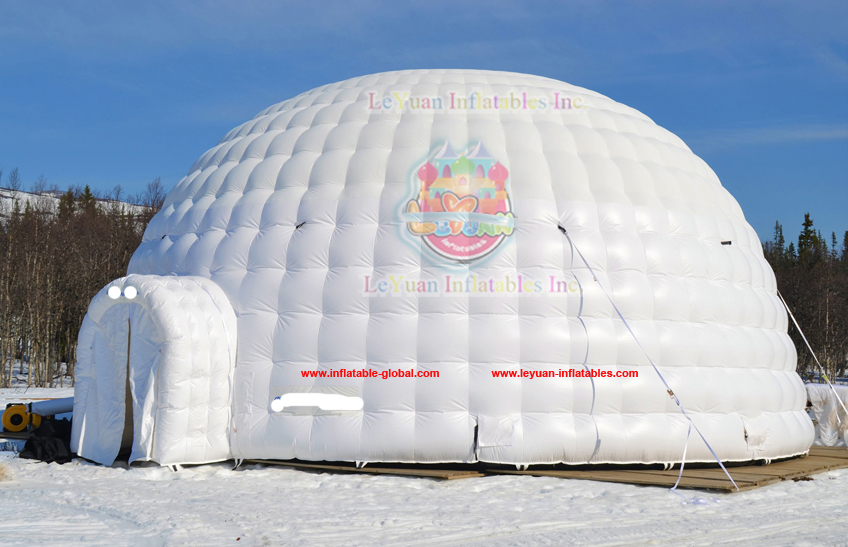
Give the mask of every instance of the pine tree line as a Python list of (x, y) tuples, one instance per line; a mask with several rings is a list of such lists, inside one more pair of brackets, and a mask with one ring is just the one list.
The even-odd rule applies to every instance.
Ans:
[[(848, 363), (848, 230), (844, 235), (840, 244), (834, 232), (828, 240), (815, 228), (809, 213), (805, 217), (797, 242), (791, 241), (787, 244), (781, 223), (776, 223), (773, 239), (763, 245), (765, 257), (773, 268), (779, 288), (830, 378), (844, 377)], [(790, 320), (790, 334), (798, 351), (798, 371), (805, 380), (819, 380), (818, 368), (799, 333)]]
[(114, 279), (125, 275), (130, 257), (141, 241), (144, 229), (164, 200), (164, 190), (159, 179), (153, 180), (141, 194), (125, 197), (119, 186), (106, 195), (95, 194), (87, 185), (83, 188), (73, 187), (64, 192), (50, 186), (42, 176), (33, 184), (31, 193), (22, 195), (19, 171), (15, 169), (10, 172), (0, 190), (0, 331), (0, 387), (11, 387), (15, 377), (29, 386), (40, 387), (67, 385), (72, 382), (78, 332), (90, 301), (101, 288)]

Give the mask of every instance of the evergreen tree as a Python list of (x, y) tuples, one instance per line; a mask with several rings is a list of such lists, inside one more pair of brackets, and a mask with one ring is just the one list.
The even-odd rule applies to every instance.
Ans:
[(74, 214), (75, 208), (75, 197), (72, 189), (69, 188), (60, 198), (59, 202), (58, 211), (59, 221), (66, 221), (70, 216)]
[[(842, 250), (838, 249), (838, 242), (835, 232), (831, 234), (830, 243), (815, 228), (809, 212), (805, 216), (796, 246), (791, 241), (783, 256), (778, 252), (783, 235), (777, 223), (773, 241), (764, 243), (764, 255), (771, 265), (775, 275), (778, 287), (805, 333), (813, 349), (830, 377), (837, 378), (845, 374), (848, 354), (848, 231), (843, 238)], [(819, 372), (811, 354), (795, 328), (790, 326), (789, 333), (798, 352), (798, 372), (807, 380), (820, 381)]]
[(776, 222), (775, 229), (775, 240), (774, 240), (776, 248), (780, 251), (780, 255), (782, 259), (782, 257), (785, 250), (785, 240), (783, 232), (783, 228), (780, 222)]
[(88, 216), (92, 216), (96, 215), (97, 209), (96, 199), (88, 185), (86, 185), (83, 190), (79, 199), (79, 208), (84, 215)]
[(814, 223), (809, 213), (806, 213), (804, 221), (802, 224), (803, 229), (798, 238), (798, 249), (797, 247), (798, 258), (803, 262), (809, 264), (815, 263), (818, 258), (821, 248), (821, 239), (820, 234), (816, 232), (813, 228)]
[(775, 268), (782, 265), (787, 257), (787, 251), (785, 247), (785, 239), (783, 233), (783, 228), (778, 220), (775, 225), (773, 240), (771, 241), (767, 241), (764, 245), (764, 253), (767, 259), (774, 269)]
[(841, 258), (844, 263), (848, 265), (848, 231), (846, 231), (844, 235), (843, 241), (843, 245)]

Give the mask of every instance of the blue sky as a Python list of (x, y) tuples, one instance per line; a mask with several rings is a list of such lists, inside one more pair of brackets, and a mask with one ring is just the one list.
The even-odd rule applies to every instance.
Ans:
[(770, 239), (775, 219), (784, 223), (788, 237), (794, 238), (807, 211), (826, 235), (848, 229), (848, 2), (600, 1), (548, 2), (356, 2), (158, 1), (133, 2), (80, 0), (73, 2), (4, 0), (0, 5), (0, 165), (6, 173), (17, 165), (27, 186), (40, 175), (61, 187), (84, 184), (106, 190), (118, 184), (131, 193), (159, 175), (170, 189), (197, 158), (232, 128), (268, 106), (316, 86), (374, 72), (410, 68), (477, 68), (534, 73), (587, 87), (636, 108), (684, 139), (714, 170), (738, 201), (761, 238)]

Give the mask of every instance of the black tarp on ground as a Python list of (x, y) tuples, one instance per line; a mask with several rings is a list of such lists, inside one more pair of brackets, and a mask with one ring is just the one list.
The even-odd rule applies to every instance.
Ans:
[(43, 421), (41, 426), (34, 430), (31, 437), (27, 440), (23, 449), (18, 456), (22, 458), (40, 460), (48, 463), (55, 462), (61, 464), (70, 462), (74, 456), (70, 449), (71, 425), (71, 420), (62, 420), (51, 419)]

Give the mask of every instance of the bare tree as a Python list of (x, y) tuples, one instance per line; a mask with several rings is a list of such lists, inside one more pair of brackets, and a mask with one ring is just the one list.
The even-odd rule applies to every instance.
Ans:
[[(124, 192), (118, 187), (102, 196), (88, 187), (74, 187), (60, 194), (55, 187), (49, 188), (45, 177), (40, 177), (31, 188), (40, 195), (18, 199), (17, 194), (3, 202), (11, 204), (0, 218), (0, 386), (11, 386), (16, 377), (32, 386), (49, 386), (72, 381), (78, 332), (90, 301), (99, 289), (114, 278), (125, 275), (130, 257), (139, 244), (152, 212), (149, 208), (120, 202)], [(154, 180), (147, 193), (151, 203), (157, 203), (157, 192), (161, 192), (161, 184)], [(8, 178), (20, 188), (20, 176), (14, 171)]]
[(16, 166), (9, 174), (7, 181), (6, 188), (14, 192), (20, 191), (21, 185), (21, 180), (18, 169)]

